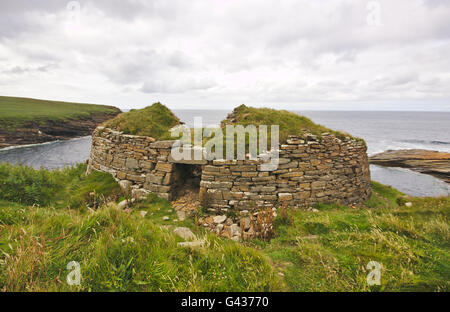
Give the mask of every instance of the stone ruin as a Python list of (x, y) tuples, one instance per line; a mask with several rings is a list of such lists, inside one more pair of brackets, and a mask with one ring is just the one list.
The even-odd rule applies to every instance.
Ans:
[(126, 134), (104, 127), (99, 127), (93, 132), (91, 152), (87, 171), (96, 170), (108, 172), (117, 180), (129, 184), (134, 198), (145, 197), (150, 191), (169, 201), (176, 201), (183, 191), (189, 189), (198, 197), (192, 200), (195, 206), (201, 205), (206, 216), (199, 219), (204, 226), (209, 227), (221, 235), (236, 239), (261, 235), (255, 231), (252, 225), (261, 211), (274, 210), (281, 205), (288, 207), (310, 208), (315, 203), (335, 203), (347, 205), (360, 203), (369, 198), (371, 190), (369, 165), (364, 142), (350, 137), (339, 138), (329, 133), (323, 133), (320, 139), (313, 135), (291, 136), (279, 146), (279, 167), (273, 171), (261, 171), (262, 160), (205, 160), (187, 160), (175, 161), (171, 156), (171, 148), (175, 141), (158, 141), (150, 137)]

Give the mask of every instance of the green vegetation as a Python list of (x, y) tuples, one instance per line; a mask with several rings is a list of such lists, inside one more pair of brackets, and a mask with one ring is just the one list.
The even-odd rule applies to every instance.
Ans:
[[(152, 194), (129, 209), (119, 209), (116, 203), (125, 197), (109, 174), (95, 172), (85, 176), (86, 164), (72, 168), (50, 172), (23, 167), (1, 166), (0, 173), (0, 290), (7, 291), (276, 291), (450, 291), (450, 198), (416, 198), (406, 197), (395, 189), (373, 182), (373, 195), (363, 206), (347, 207), (331, 204), (316, 205), (314, 210), (299, 210), (279, 211), (275, 224), (276, 236), (269, 242), (256, 240), (239, 243), (218, 237), (195, 225), (192, 219), (175, 222), (176, 214), (168, 202)], [(176, 245), (183, 240), (171, 231), (176, 226), (190, 227), (199, 239), (205, 239), (205, 247), (181, 248)], [(381, 286), (368, 286), (366, 282), (367, 271), (366, 266), (369, 261), (378, 261), (381, 265)], [(82, 281), (80, 286), (68, 286), (66, 264), (76, 260), (81, 266)], [(25, 187), (11, 195), (14, 187), (19, 188), (21, 182), (37, 186), (44, 178), (48, 184), (28, 194)], [(405, 206), (404, 202), (412, 202), (412, 207)], [(169, 216), (170, 220), (164, 221), (162, 216)]]
[[(450, 291), (450, 228), (449, 224), (450, 206), (450, 198), (408, 198), (413, 207), (398, 206), (393, 198), (403, 198), (399, 192), (392, 188), (373, 182), (373, 196), (365, 205), (353, 208), (334, 205), (319, 205), (315, 207), (319, 212), (299, 211), (293, 212), (293, 222), (289, 226), (278, 221), (276, 228), (277, 237), (268, 243), (254, 243), (271, 257), (283, 273), (287, 289), (294, 291)], [(381, 263), (381, 286), (368, 286), (366, 282), (367, 271), (366, 266), (371, 260)]]
[(94, 172), (90, 175), (86, 175), (86, 164), (80, 164), (75, 167), (52, 171), (41, 169), (37, 170), (26, 166), (15, 166), (5, 163), (0, 163), (0, 199), (11, 201), (26, 205), (36, 205), (40, 206), (51, 205), (58, 207), (71, 207), (80, 208), (95, 202), (97, 205), (103, 201), (118, 199), (122, 194), (118, 185), (111, 175), (101, 172)]
[(168, 130), (180, 124), (180, 120), (164, 105), (159, 102), (144, 108), (143, 109), (133, 110), (119, 115), (113, 119), (106, 122), (104, 126), (115, 130), (122, 131), (127, 134), (149, 136), (159, 140), (172, 139)]
[[(135, 206), (132, 211), (119, 209), (114, 201), (95, 206), (88, 199), (93, 190), (108, 195), (114, 194), (118, 187), (106, 173), (95, 173), (85, 177), (86, 164), (74, 168), (46, 173), (60, 184), (61, 191), (56, 190), (55, 199), (46, 206), (19, 204), (29, 198), (18, 193), (16, 199), (0, 193), (0, 291), (194, 291), (265, 291), (276, 290), (277, 284), (271, 267), (265, 257), (256, 251), (231, 241), (226, 241), (193, 227), (192, 219), (177, 223), (162, 221), (162, 216), (169, 215), (174, 219), (174, 213), (167, 201), (153, 196)], [(179, 226), (191, 226), (198, 237), (205, 240), (205, 247), (198, 249), (181, 248), (176, 245), (182, 240), (166, 228), (175, 224)], [(78, 261), (81, 266), (82, 282), (81, 286), (69, 286), (66, 282), (67, 271), (65, 266), (71, 261)], [(16, 168), (4, 167), (2, 171), (11, 170), (12, 179), (18, 176)], [(40, 173), (30, 168), (21, 168), (20, 171), (28, 171), (27, 175)], [(139, 211), (148, 211), (144, 218)], [(101, 177), (107, 182), (100, 186)], [(79, 198), (79, 206), (74, 205)]]
[(0, 96), (0, 123), (4, 129), (12, 130), (25, 125), (29, 122), (37, 122), (44, 123), (50, 121), (55, 121), (71, 119), (76, 119), (89, 117), (93, 114), (112, 113), (117, 113), (117, 108), (109, 106), (89, 104), (76, 103), (53, 101), (42, 100), (26, 98)]
[[(285, 142), (289, 135), (297, 135), (304, 138), (305, 133), (308, 132), (319, 137), (319, 139), (324, 132), (334, 134), (338, 137), (342, 138), (350, 135), (329, 129), (323, 126), (316, 124), (308, 118), (295, 113), (284, 110), (279, 110), (267, 108), (253, 108), (243, 104), (234, 109), (232, 113), (225, 119), (221, 122), (222, 128), (226, 125), (244, 125), (242, 126), (253, 125), (257, 126), (260, 125), (279, 125), (280, 142)], [(268, 138), (270, 138), (270, 134), (268, 134)]]
[[(253, 125), (257, 126), (262, 125), (279, 125), (280, 133), (280, 142), (285, 142), (289, 135), (298, 135), (302, 138), (306, 132), (316, 135), (320, 138), (323, 133), (331, 133), (341, 138), (348, 137), (352, 137), (350, 135), (335, 131), (314, 123), (308, 118), (288, 111), (265, 108), (254, 108), (241, 105), (233, 110), (232, 114), (221, 122), (221, 126), (232, 125)], [(169, 130), (175, 126), (180, 124), (180, 120), (165, 106), (159, 102), (143, 109), (133, 110), (129, 112), (120, 114), (115, 118), (104, 123), (104, 126), (115, 130), (122, 131), (127, 134), (149, 136), (159, 140), (168, 140), (177, 138), (171, 136)], [(202, 134), (205, 128), (200, 131), (189, 130), (191, 134), (190, 141), (184, 142), (194, 144), (194, 136)], [(203, 145), (211, 138), (203, 136), (198, 139)], [(226, 130), (223, 134), (224, 150), (226, 149)], [(268, 147), (270, 144), (270, 126), (268, 132)], [(248, 134), (246, 134), (246, 150), (248, 147)]]

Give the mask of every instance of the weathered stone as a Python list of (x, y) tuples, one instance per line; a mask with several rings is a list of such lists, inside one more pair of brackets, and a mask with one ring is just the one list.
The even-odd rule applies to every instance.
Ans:
[(150, 144), (150, 147), (152, 148), (161, 149), (159, 148), (166, 149), (171, 148), (173, 143), (176, 142), (171, 140), (167, 140), (165, 141), (157, 141), (153, 143)]
[(148, 195), (150, 192), (144, 189), (133, 189), (132, 192), (132, 198), (139, 199), (145, 199)]
[(178, 211), (176, 212), (178, 220), (180, 221), (184, 221), (186, 218), (186, 212), (184, 211)]
[(144, 183), (146, 179), (145, 175), (139, 175), (131, 174), (127, 174), (126, 178), (129, 180), (134, 181), (132, 182)]
[(278, 196), (280, 200), (281, 201), (285, 201), (292, 200), (293, 196), (291, 193), (279, 193)]
[(152, 183), (158, 184), (162, 184), (162, 179), (163, 181), (164, 176), (160, 174), (148, 174), (146, 178), (146, 181)]
[(174, 229), (173, 232), (175, 234), (186, 240), (195, 239), (196, 237), (192, 231), (189, 228), (185, 227), (178, 227)]
[(236, 224), (232, 224), (230, 227), (230, 234), (232, 237), (235, 236), (240, 236), (241, 234), (241, 228)]
[(213, 219), (213, 220), (215, 224), (220, 224), (226, 221), (227, 217), (224, 215), (220, 216), (215, 216)]
[(131, 192), (131, 188), (132, 184), (130, 181), (126, 180), (122, 180), (118, 182), (119, 185), (122, 190), (125, 194), (129, 194)]
[(179, 242), (177, 245), (177, 246), (182, 247), (187, 247), (192, 248), (201, 247), (203, 246), (205, 242), (202, 240), (200, 241), (184, 242)]
[(117, 178), (120, 179), (126, 179), (126, 173), (122, 171), (118, 171), (117, 174)]
[(173, 164), (167, 163), (158, 162), (155, 169), (159, 171), (168, 172), (172, 172), (173, 170)]
[(118, 208), (121, 209), (125, 209), (127, 207), (128, 203), (128, 201), (126, 200), (121, 201), (118, 205)]
[(324, 181), (316, 181), (311, 183), (311, 188), (313, 189), (317, 189), (324, 188), (326, 186), (326, 182)]
[(126, 168), (131, 169), (135, 169), (139, 168), (139, 164), (137, 160), (133, 158), (127, 158), (126, 161)]
[(241, 219), (241, 223), (245, 231), (246, 231), (250, 229), (251, 221), (250, 217), (246, 217)]

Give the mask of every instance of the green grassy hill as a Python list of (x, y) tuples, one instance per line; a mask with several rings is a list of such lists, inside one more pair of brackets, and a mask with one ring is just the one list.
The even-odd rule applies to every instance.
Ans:
[(111, 106), (88, 104), (66, 102), (42, 100), (37, 99), (14, 97), (10, 97), (0, 96), (0, 123), (2, 127), (17, 128), (31, 121), (35, 122), (58, 121), (70, 119), (75, 119), (89, 117), (93, 114), (118, 113), (118, 109)]
[[(0, 291), (450, 291), (450, 198), (407, 198), (395, 189), (373, 182), (372, 196), (365, 204), (349, 207), (330, 204), (313, 206), (316, 210), (279, 209), (275, 224), (275, 237), (270, 241), (253, 240), (240, 243), (211, 234), (191, 219), (175, 222), (176, 213), (168, 202), (153, 195), (125, 210), (118, 208), (117, 203), (126, 197), (109, 174), (98, 172), (85, 176), (86, 164), (54, 172), (0, 164)], [(187, 226), (200, 238), (205, 240), (205, 246), (191, 249), (176, 246), (183, 240), (172, 232), (176, 226)], [(366, 266), (369, 261), (378, 261), (381, 265), (381, 286), (368, 286), (366, 282), (367, 271)], [(71, 261), (80, 262), (82, 278), (80, 286), (70, 286), (66, 283), (67, 265)], [(412, 207), (404, 206), (405, 201), (412, 201)], [(164, 215), (171, 218), (167, 221), (163, 220)]]

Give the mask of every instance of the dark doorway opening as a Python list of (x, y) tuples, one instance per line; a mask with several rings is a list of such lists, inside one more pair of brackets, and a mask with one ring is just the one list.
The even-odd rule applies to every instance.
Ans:
[(198, 208), (199, 202), (199, 194), (202, 169), (202, 165), (182, 164), (175, 164), (175, 177), (174, 181), (173, 202), (172, 204), (175, 210), (193, 210)]

